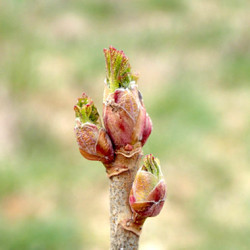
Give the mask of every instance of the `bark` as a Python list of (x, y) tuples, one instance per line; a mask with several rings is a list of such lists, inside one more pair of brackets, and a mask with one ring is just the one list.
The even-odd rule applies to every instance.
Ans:
[[(139, 236), (132, 232), (124, 228), (124, 224), (132, 218), (132, 214), (129, 203), (129, 196), (133, 181), (135, 177), (138, 167), (141, 154), (137, 153), (131, 157), (129, 162), (127, 157), (125, 160), (125, 155), (123, 160), (126, 162), (128, 170), (119, 174), (110, 177), (110, 222), (111, 230), (110, 234), (111, 250), (137, 250), (138, 246)], [(122, 165), (122, 160), (119, 156), (118, 161), (115, 160), (113, 164), (120, 166)]]

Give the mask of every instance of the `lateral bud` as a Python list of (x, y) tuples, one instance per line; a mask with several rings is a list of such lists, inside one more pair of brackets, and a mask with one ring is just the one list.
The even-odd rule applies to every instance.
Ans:
[(166, 185), (161, 171), (160, 166), (159, 160), (150, 154), (150, 155), (145, 156), (143, 166), (139, 169), (137, 173), (134, 181), (132, 187), (129, 198), (129, 203), (133, 214), (132, 219), (127, 221), (127, 229), (137, 234), (140, 234), (142, 226), (144, 222), (147, 217), (152, 217), (157, 216), (160, 212), (164, 204), (166, 196)]
[(99, 114), (92, 100), (84, 93), (83, 93), (81, 98), (78, 98), (78, 101), (74, 108), (76, 116), (76, 121), (75, 130), (77, 141), (79, 148), (80, 152), (86, 159), (91, 160), (102, 161), (100, 162), (107, 163), (113, 161), (114, 157), (114, 152), (113, 148), (112, 143), (105, 129), (101, 126), (101, 122), (99, 116)]

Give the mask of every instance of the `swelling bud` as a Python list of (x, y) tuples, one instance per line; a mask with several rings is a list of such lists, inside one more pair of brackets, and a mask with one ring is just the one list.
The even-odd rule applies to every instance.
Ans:
[(145, 156), (143, 165), (138, 171), (134, 180), (130, 194), (129, 201), (132, 211), (142, 217), (151, 217), (155, 216), (159, 214), (162, 208), (165, 201), (166, 195), (166, 186), (161, 172), (159, 160), (150, 154), (150, 155)]
[(113, 142), (116, 148), (119, 149), (123, 147), (129, 148), (139, 142), (144, 145), (152, 130), (152, 123), (145, 109), (141, 95), (137, 88), (136, 82), (138, 78), (138, 76), (131, 73), (131, 67), (123, 51), (119, 51), (111, 46), (109, 48), (104, 50), (106, 62), (106, 68), (107, 74), (105, 82), (103, 113), (103, 118), (105, 127)]
[(118, 89), (113, 93), (109, 95), (104, 106), (104, 113), (103, 118), (105, 127), (112, 140), (118, 149), (119, 148), (128, 145), (133, 145), (140, 140), (141, 134), (141, 130), (143, 122), (142, 111), (142, 107), (138, 97), (136, 88), (135, 86), (130, 89)]
[(82, 97), (78, 99), (77, 103), (74, 107), (76, 118), (75, 133), (80, 152), (86, 159), (91, 160), (96, 160), (101, 162), (106, 163), (113, 161), (114, 157), (114, 152), (111, 140), (110, 139), (104, 128), (102, 128), (101, 123), (98, 112), (92, 100), (84, 93), (83, 93)]
[(138, 235), (140, 235), (142, 227), (147, 217), (153, 217), (159, 214), (164, 204), (166, 196), (166, 185), (161, 171), (160, 166), (159, 160), (150, 154), (144, 157), (144, 163), (142, 167), (138, 170), (131, 188), (129, 199), (129, 202), (132, 213), (132, 218), (121, 222), (122, 226), (126, 229), (133, 232)]

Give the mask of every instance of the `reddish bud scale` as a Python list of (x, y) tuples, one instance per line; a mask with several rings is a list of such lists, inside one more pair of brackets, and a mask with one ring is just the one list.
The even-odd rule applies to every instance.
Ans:
[(130, 90), (117, 89), (114, 93), (110, 95), (106, 105), (104, 105), (104, 114), (103, 118), (105, 127), (113, 142), (118, 148), (127, 144), (134, 144), (136, 140), (135, 129), (138, 119), (140, 113), (140, 109), (139, 104), (133, 94)]
[(137, 89), (136, 84), (129, 89), (117, 89), (115, 92), (108, 95), (104, 104), (104, 110), (103, 114), (104, 123), (105, 127), (113, 142), (117, 148), (123, 147), (129, 144), (133, 145), (138, 142), (142, 142), (142, 145), (144, 145), (151, 132), (152, 128), (152, 124), (150, 119), (146, 112), (141, 98)]
[(142, 146), (145, 144), (152, 131), (152, 123), (151, 119), (147, 113), (146, 112), (145, 108), (143, 108), (144, 116), (143, 115), (144, 119), (143, 124), (141, 130), (141, 142)]
[(151, 217), (155, 216), (159, 214), (163, 206), (165, 200), (166, 194), (166, 186), (163, 177), (161, 173), (159, 162), (151, 155), (149, 155), (144, 158), (144, 164), (138, 171), (135, 178), (130, 194), (129, 200), (131, 208), (133, 212), (141, 217)]
[(165, 183), (164, 181), (161, 181), (150, 194), (147, 198), (150, 201), (140, 201), (142, 202), (137, 201), (133, 193), (130, 194), (130, 198), (129, 199), (132, 210), (137, 214), (138, 214), (142, 217), (152, 217), (157, 216), (160, 212), (164, 204), (165, 200), (165, 194), (166, 190)]
[(87, 123), (80, 127), (76, 127), (75, 130), (80, 152), (86, 159), (91, 160), (101, 161), (104, 163), (111, 162), (114, 158), (114, 151), (109, 137), (105, 130), (103, 128), (99, 129), (96, 125)]
[(78, 101), (74, 108), (76, 115), (76, 122), (75, 131), (77, 140), (79, 147), (80, 152), (86, 159), (93, 160), (102, 161), (103, 163), (107, 163), (113, 161), (114, 157), (114, 152), (111, 140), (110, 139), (104, 128), (101, 127), (101, 123), (98, 112), (92, 100), (84, 93), (83, 93), (81, 98), (78, 98)]

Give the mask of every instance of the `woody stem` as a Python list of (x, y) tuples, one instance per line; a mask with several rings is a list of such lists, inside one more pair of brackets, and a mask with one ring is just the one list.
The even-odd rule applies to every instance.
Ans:
[[(125, 159), (125, 161), (129, 170), (126, 171), (114, 176), (110, 177), (110, 230), (111, 230), (110, 234), (111, 250), (116, 250), (120, 249), (127, 250), (137, 250), (138, 246), (139, 236), (132, 232), (123, 228), (122, 223), (132, 217), (131, 210), (129, 204), (129, 194), (139, 165), (140, 153), (137, 154), (129, 159), (131, 160)], [(122, 158), (117, 157), (113, 164), (114, 166), (116, 165), (120, 166), (122, 163)]]

